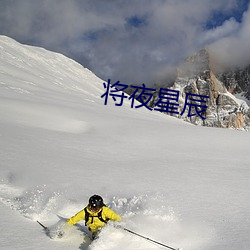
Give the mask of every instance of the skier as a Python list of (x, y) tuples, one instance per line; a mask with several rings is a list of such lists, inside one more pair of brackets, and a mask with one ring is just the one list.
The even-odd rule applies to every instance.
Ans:
[(105, 226), (105, 225), (109, 220), (121, 222), (121, 217), (112, 210), (110, 208), (106, 207), (101, 196), (97, 195), (94, 195), (89, 198), (89, 203), (86, 207), (70, 218), (67, 222), (67, 224), (71, 225), (75, 224), (81, 220), (85, 220), (85, 224), (89, 229), (92, 233), (92, 238), (94, 239), (97, 235), (101, 228)]

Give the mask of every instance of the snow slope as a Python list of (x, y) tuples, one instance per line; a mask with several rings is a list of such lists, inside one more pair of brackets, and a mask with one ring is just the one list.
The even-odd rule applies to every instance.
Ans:
[[(104, 92), (103, 81), (77, 63), (61, 55), (39, 48), (22, 45), (7, 37), (0, 36), (0, 208), (2, 216), (1, 221), (0, 249), (79, 249), (102, 250), (106, 249), (137, 250), (163, 249), (157, 245), (109, 225), (102, 231), (100, 238), (91, 244), (84, 234), (85, 229), (83, 223), (69, 229), (63, 239), (51, 239), (45, 235), (41, 227), (36, 223), (36, 219), (53, 228), (59, 220), (58, 215), (68, 218), (84, 207), (87, 203), (89, 196), (96, 193), (102, 195), (107, 205), (113, 209), (123, 217), (123, 226), (138, 233), (173, 247), (180, 247), (186, 250), (209, 250), (216, 249), (225, 250), (250, 250), (250, 200), (250, 181), (249, 152), (250, 136), (248, 132), (201, 127), (197, 127), (154, 111), (150, 112), (144, 108), (131, 109), (128, 100), (121, 107), (115, 106), (113, 100), (109, 99), (106, 107), (101, 96)], [(110, 79), (114, 82), (120, 79)]]

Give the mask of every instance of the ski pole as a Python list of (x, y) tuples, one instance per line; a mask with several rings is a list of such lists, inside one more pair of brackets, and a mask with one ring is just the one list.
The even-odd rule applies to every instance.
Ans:
[(42, 224), (42, 223), (37, 220), (37, 223), (43, 227), (45, 229), (43, 230), (48, 230), (48, 228)]
[(145, 239), (152, 242), (167, 248), (173, 250), (181, 250), (178, 248), (174, 248), (166, 245), (157, 241), (156, 241), (144, 236), (130, 230), (125, 228), (121, 228), (124, 230), (130, 233)]

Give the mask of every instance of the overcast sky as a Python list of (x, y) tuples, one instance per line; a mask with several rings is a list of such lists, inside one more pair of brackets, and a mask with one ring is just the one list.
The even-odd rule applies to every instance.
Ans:
[(250, 15), (249, 0), (0, 0), (0, 33), (13, 38), (22, 43), (39, 46), (62, 53), (76, 60), (105, 80), (110, 78), (113, 82), (120, 80), (124, 83), (144, 83), (149, 85), (166, 77), (168, 71), (182, 60), (201, 48), (212, 47), (219, 60), (225, 63), (250, 63)]

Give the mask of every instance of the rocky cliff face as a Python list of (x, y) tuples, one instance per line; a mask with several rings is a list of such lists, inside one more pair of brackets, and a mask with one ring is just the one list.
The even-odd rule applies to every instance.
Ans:
[(218, 73), (218, 79), (224, 83), (228, 91), (233, 94), (239, 94), (244, 98), (245, 98), (250, 101), (250, 66), (247, 66), (249, 67), (238, 69), (229, 70), (227, 71), (222, 73)]
[[(212, 68), (209, 52), (207, 50), (203, 49), (186, 60), (177, 70), (177, 75), (175, 81), (169, 86), (160, 86), (153, 95), (151, 100), (147, 105), (155, 109), (160, 98), (160, 89), (163, 88), (169, 89), (173, 91), (172, 93), (179, 92), (178, 101), (178, 112), (169, 112), (167, 111), (176, 106), (169, 105), (170, 109), (162, 107), (162, 112), (175, 117), (179, 118), (197, 125), (216, 127), (240, 129), (244, 129), (248, 130), (250, 127), (250, 109), (247, 103), (250, 98), (250, 67), (244, 69), (225, 72), (215, 72)], [(187, 94), (202, 96), (207, 96), (210, 98), (198, 97), (195, 96), (196, 100), (188, 102), (191, 103), (190, 108), (184, 108)], [(205, 109), (199, 106), (199, 104), (208, 106)], [(133, 91), (128, 89), (127, 93), (131, 95)], [(163, 106), (167, 107), (166, 98)], [(196, 102), (197, 106), (191, 105)], [(173, 99), (169, 101), (173, 104)], [(141, 93), (139, 90), (137, 96)]]
[(250, 93), (249, 89), (250, 79), (249, 68), (244, 70), (233, 71), (225, 73), (214, 73), (210, 64), (210, 58), (207, 50), (203, 49), (196, 54), (190, 57), (179, 67), (176, 80), (175, 81), (171, 88), (180, 91), (180, 101), (179, 99), (180, 107), (184, 105), (184, 100), (183, 96), (187, 93), (210, 96), (207, 100), (207, 108), (203, 115), (207, 119), (201, 119), (200, 116), (196, 115), (189, 117), (186, 110), (181, 118), (192, 123), (206, 126), (217, 127), (243, 129), (248, 129), (250, 126), (250, 109), (245, 100), (237, 98), (233, 94), (239, 93), (245, 98), (249, 97)]

